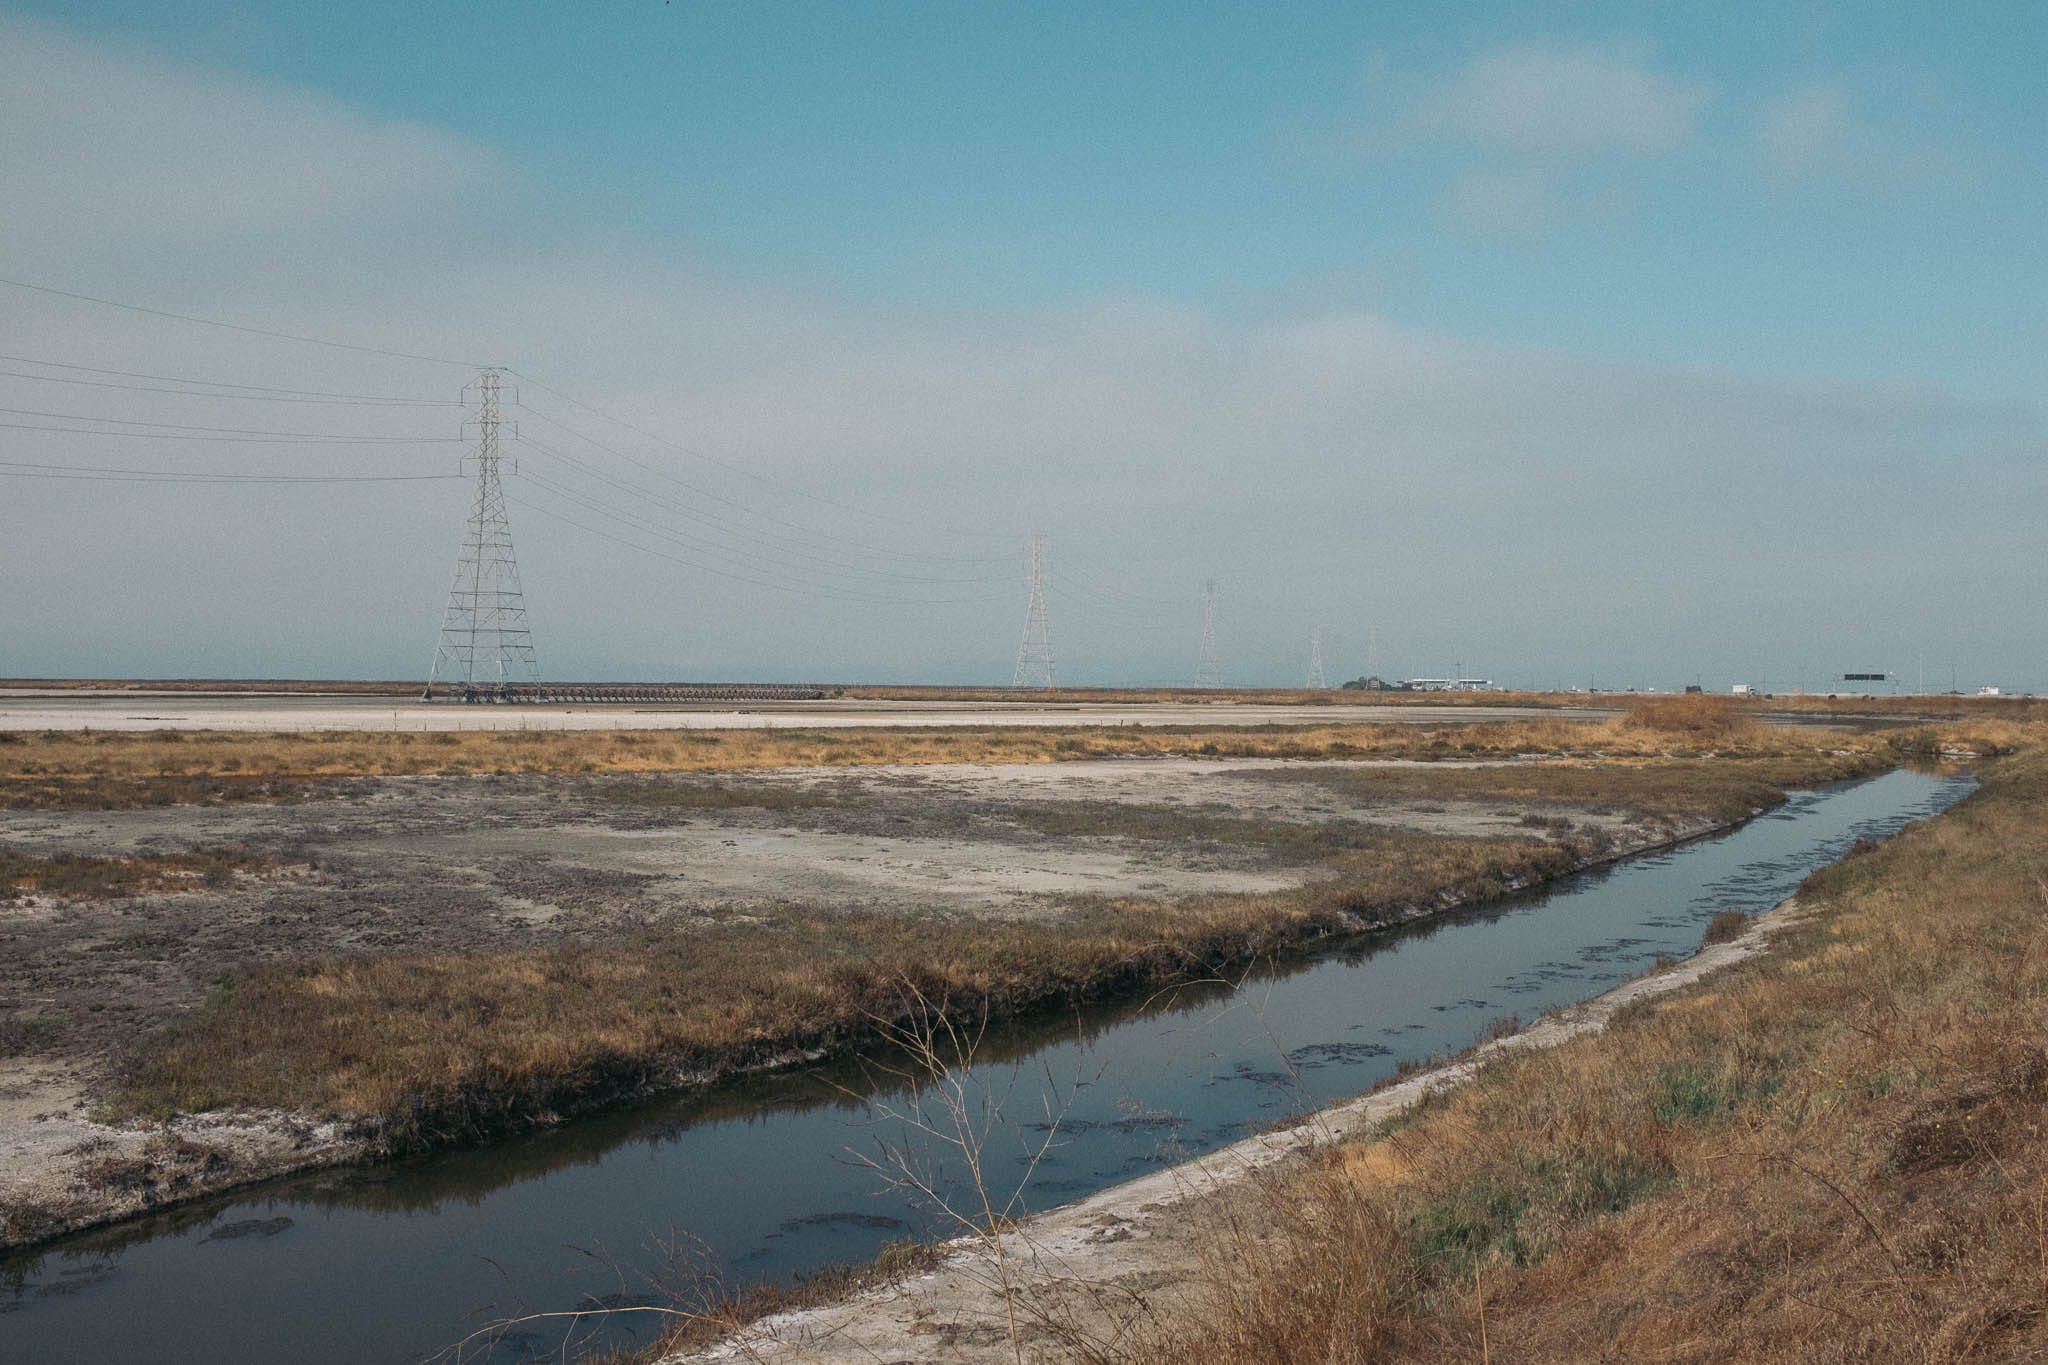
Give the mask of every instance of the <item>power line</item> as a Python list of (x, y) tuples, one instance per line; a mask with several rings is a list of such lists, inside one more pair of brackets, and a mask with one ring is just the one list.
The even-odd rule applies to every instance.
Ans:
[(338, 437), (324, 436), (286, 437), (220, 435), (166, 431), (110, 431), (87, 428), (0, 421), (0, 428), (87, 436), (196, 441), (205, 441), (217, 444), (298, 445), (375, 444), (431, 445), (462, 444), (459, 438), (390, 437)]
[(236, 389), (256, 393), (413, 404), (424, 406), (463, 406), (461, 400), (417, 398), (354, 394), (333, 391), (286, 388), (140, 372), (55, 361), (25, 356), (0, 354), (0, 362), (24, 364), (96, 374), (155, 380), (160, 382)]
[(929, 606), (983, 604), (1002, 600), (997, 596), (945, 599), (908, 599), (843, 593), (808, 585), (780, 583), (723, 570), (682, 556), (668, 553), (590, 525), (539, 504), (513, 498), (511, 504), (567, 524), (594, 536), (637, 552), (722, 578), (801, 596), (878, 605)]
[[(0, 369), (0, 376), (40, 383), (49, 383), (214, 400), (281, 402), (320, 405), (370, 407), (460, 407), (461, 403), (451, 400), (296, 395), (286, 391), (274, 393), (256, 392), (217, 393), (190, 388), (130, 384)], [(172, 381), (207, 385), (213, 381)], [(27, 361), (32, 365), (46, 362)], [(215, 384), (223, 388), (232, 386)]]
[[(742, 527), (653, 491), (622, 481), (546, 444), (522, 436), (520, 444), (562, 462), (611, 487), (691, 521), (697, 521), (717, 533), (746, 540), (757, 540), (768, 546), (765, 551), (743, 543), (736, 546), (709, 544), (704, 549), (772, 562), (778, 567), (789, 568), (791, 559), (811, 561), (812, 569), (906, 583), (954, 584), (992, 582), (999, 576), (992, 574), (942, 576), (911, 573), (859, 564), (842, 557), (776, 543), (780, 539)], [(537, 481), (563, 492), (560, 487), (533, 475)]]
[(116, 467), (70, 465), (16, 461), (0, 461), (0, 472), (7, 472), (7, 477), (33, 477), (90, 481), (225, 483), (380, 483), (438, 481), (462, 478), (458, 475), (306, 475), (147, 470)]
[(459, 442), (459, 438), (418, 438), (406, 436), (341, 436), (328, 433), (290, 432), (183, 424), (1, 407), (0, 413), (65, 421), (87, 422), (128, 427), (158, 427), (170, 432), (187, 432), (228, 435), (272, 437), (297, 441), (315, 440), (394, 443)]
[(308, 336), (138, 305), (0, 276), (0, 285), (51, 296), (86, 302), (151, 316), (276, 339), (392, 358), (475, 369), (480, 367), (471, 362)]
[(890, 516), (778, 483), (759, 474), (673, 442), (626, 420), (607, 413), (531, 376), (515, 370), (507, 370), (514, 376), (561, 400), (687, 457), (713, 465), (767, 487), (800, 497), (830, 508), (879, 521), (924, 530), (938, 529), (968, 539), (1008, 539), (1008, 534), (991, 531), (963, 531), (928, 522)]
[[(487, 368), (475, 362), (332, 340), (156, 308), (0, 276), (0, 285), (55, 297), (101, 305), (150, 316), (300, 343), (474, 370)], [(777, 483), (756, 473), (680, 445), (628, 421), (605, 412), (533, 376), (507, 368), (503, 371), (561, 400), (686, 456), (703, 461), (762, 484), (834, 509), (897, 525), (939, 530), (969, 538), (997, 538), (996, 532), (972, 532), (886, 515)]]
[[(1011, 564), (1016, 560), (1015, 552), (997, 556), (966, 556), (936, 555), (879, 548), (762, 512), (691, 483), (571, 427), (543, 411), (522, 404), (522, 410), (596, 448), (650, 474), (667, 481), (689, 493), (798, 534), (808, 542), (822, 539), (877, 557), (949, 563)], [(748, 531), (742, 533), (769, 538), (769, 533)], [(523, 438), (526, 444), (537, 444), (530, 438)]]
[(1101, 621), (1125, 631), (1152, 631), (1179, 630), (1178, 626), (1154, 616), (1140, 614), (1076, 595), (1067, 590), (1063, 580), (1053, 580), (1048, 585), (1049, 596), (1062, 602), (1075, 614), (1085, 619)]
[[(728, 553), (684, 538), (629, 511), (597, 501), (546, 478), (529, 473), (524, 476), (529, 483), (564, 498), (576, 506), (636, 532), (667, 542), (696, 555), (710, 555), (738, 566), (738, 571), (726, 570), (697, 560), (665, 555), (700, 570), (760, 586), (808, 595), (832, 597), (840, 600), (880, 602), (905, 605), (997, 600), (989, 597), (936, 599), (887, 596), (875, 593), (825, 589), (808, 582), (773, 581), (756, 575), (791, 571), (788, 566), (750, 564)], [(659, 553), (637, 543), (621, 539), (620, 543), (651, 553)], [(594, 529), (553, 512), (559, 518), (588, 531)]]
[(1084, 575), (1070, 569), (1065, 572), (1065, 578), (1076, 589), (1110, 607), (1147, 616), (1163, 610), (1178, 610), (1181, 602), (1149, 597), (1108, 588), (1094, 582)]

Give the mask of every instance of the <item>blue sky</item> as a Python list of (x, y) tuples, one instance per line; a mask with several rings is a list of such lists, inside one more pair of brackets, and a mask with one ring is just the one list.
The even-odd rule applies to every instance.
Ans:
[[(1879, 378), (1913, 375), (1993, 394), (2042, 380), (2043, 310), (2010, 323), (2012, 282), (2035, 267), (2048, 200), (2040, 78), (2048, 15), (2038, 4), (1918, 5), (1012, 5), (676, 6), (158, 5), (26, 6), (96, 32), (335, 95), (382, 115), (446, 127), (512, 155), (556, 196), (742, 271), (807, 279), (886, 305), (1032, 309), (1130, 290), (1228, 310), (1344, 276), (1401, 321), (1494, 339), (1643, 361)], [(1636, 146), (1625, 127), (1605, 142), (1572, 121), (1516, 139), (1501, 126), (1399, 131), (1407, 103), (1498, 53), (1558, 62), (1594, 57), (1593, 81), (1636, 75), (1682, 104), (1675, 127)], [(1456, 197), (1460, 176), (1555, 178), (1543, 210), (1521, 225), (1491, 223)], [(1773, 108), (1807, 101), (1814, 146), (1774, 159), (1765, 142)]]
[[(1390, 671), (1441, 672), (1455, 659), (1523, 680), (1692, 681), (1970, 654), (1983, 681), (2048, 686), (2037, 630), (2048, 297), (2042, 288), (2048, 8), (2033, 4), (1516, 5), (13, 5), (0, 9), (18, 112), (34, 125), (0, 144), (38, 203), (0, 220), (9, 274), (82, 292), (439, 354), (500, 356), (775, 480), (721, 489), (809, 526), (808, 493), (999, 538), (1049, 523), (1057, 561), (1090, 571), (1119, 618), (1071, 621), (1075, 681), (1174, 677), (1193, 648), (1185, 622), (1133, 634), (1213, 571), (1240, 607), (1237, 678), (1290, 682), (1310, 623), (1328, 621), (1348, 675), (1370, 630)], [(853, 620), (823, 604), (696, 591), (673, 623), (693, 644), (667, 653), (601, 606), (589, 558), (541, 548), (563, 670), (1000, 675), (1022, 606)], [(223, 665), (402, 672), (413, 653), (376, 634), (267, 656), (262, 601), (180, 633)], [(33, 627), (19, 670), (146, 667), (111, 614), (95, 608), (69, 628)], [(176, 354), (192, 342), (46, 306), (27, 319), (47, 357)], [(294, 378), (333, 357), (221, 349), (231, 373)], [(943, 556), (962, 539), (933, 533), (848, 552)], [(289, 531), (251, 553), (266, 573), (301, 573)], [(428, 572), (405, 559), (362, 570), (381, 594)], [(134, 127), (65, 93), (103, 80)], [(850, 539), (898, 535), (857, 515)], [(49, 520), (92, 514), (59, 498)]]

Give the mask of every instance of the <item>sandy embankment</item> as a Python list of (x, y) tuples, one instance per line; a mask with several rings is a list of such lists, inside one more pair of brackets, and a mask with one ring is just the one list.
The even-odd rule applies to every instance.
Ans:
[(27, 1061), (0, 1064), (0, 1249), (149, 1212), (189, 1199), (286, 1174), (361, 1160), (370, 1145), (341, 1125), (268, 1110), (183, 1116), (155, 1128), (102, 1125), (74, 1110), (77, 1087)]
[(711, 1362), (755, 1361), (779, 1364), (913, 1360), (995, 1364), (1016, 1359), (1012, 1333), (1027, 1351), (1122, 1339), (1151, 1316), (1169, 1314), (1196, 1293), (1214, 1265), (1207, 1250), (1229, 1199), (1259, 1177), (1322, 1146), (1364, 1134), (1433, 1091), (1460, 1086), (1490, 1059), (1512, 1050), (1550, 1047), (1602, 1029), (1614, 1012), (1635, 1001), (1668, 993), (1765, 949), (1769, 935), (1799, 913), (1790, 900), (1756, 919), (1739, 939), (1707, 947), (1673, 968), (1624, 983), (1599, 997), (1551, 1012), (1519, 1034), (1484, 1044), (1468, 1057), (1319, 1111), (1298, 1125), (1255, 1137), (1026, 1220), (999, 1238), (960, 1238), (935, 1270), (830, 1305), (768, 1317), (713, 1347), (668, 1358), (662, 1365), (707, 1365)]

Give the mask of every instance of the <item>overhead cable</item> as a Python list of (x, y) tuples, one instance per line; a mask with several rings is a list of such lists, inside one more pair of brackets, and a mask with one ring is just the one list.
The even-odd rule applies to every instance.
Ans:
[(488, 368), (475, 362), (422, 354), (303, 335), (144, 306), (0, 276), (0, 285), (45, 295), (90, 303), (161, 318), (294, 342), (393, 358), (472, 369)]
[(561, 400), (687, 457), (711, 464), (758, 483), (839, 511), (870, 518), (877, 521), (924, 530), (937, 529), (967, 539), (1010, 539), (1010, 532), (964, 531), (927, 522), (892, 516), (811, 493), (767, 478), (755, 472), (681, 445), (622, 418), (610, 414), (520, 371), (508, 369), (508, 373)]

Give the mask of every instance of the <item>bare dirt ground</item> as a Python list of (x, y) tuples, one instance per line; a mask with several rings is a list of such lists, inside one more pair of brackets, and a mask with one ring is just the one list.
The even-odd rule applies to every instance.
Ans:
[(957, 1238), (936, 1267), (833, 1304), (771, 1316), (709, 1348), (668, 1357), (661, 1365), (701, 1365), (737, 1361), (784, 1365), (916, 1360), (981, 1365), (1025, 1359), (1088, 1359), (1145, 1325), (1191, 1304), (1216, 1277), (1230, 1274), (1226, 1249), (1264, 1218), (1260, 1185), (1318, 1148), (1365, 1134), (1432, 1092), (1461, 1085), (1489, 1060), (1505, 1051), (1549, 1047), (1600, 1029), (1625, 1004), (1678, 989), (1758, 952), (1799, 912), (1794, 901), (1756, 919), (1741, 938), (1709, 947), (1674, 968), (1625, 983), (1597, 998), (1548, 1014), (1521, 1033), (1485, 1044), (1467, 1058), (1323, 1109), (1289, 1128), (1258, 1136), (1025, 1220), (999, 1236)]
[(198, 1004), (228, 970), (260, 962), (398, 951), (462, 955), (624, 935), (657, 924), (704, 922), (786, 906), (882, 910), (909, 915), (1047, 916), (1079, 897), (1280, 890), (1326, 875), (1316, 832), (1363, 824), (1469, 837), (1600, 831), (1618, 852), (1698, 831), (1606, 809), (1538, 810), (1502, 800), (1426, 800), (1392, 790), (1360, 795), (1315, 779), (1341, 765), (1264, 760), (1111, 760), (1042, 765), (960, 765), (786, 770), (733, 776), (522, 776), (344, 779), (291, 804), (0, 813), (0, 851), (36, 856), (153, 854), (224, 848), (254, 856), (267, 869), (216, 888), (91, 900), (25, 896), (0, 903), (0, 1243), (116, 1214), (285, 1169), (348, 1159), (359, 1150), (339, 1131), (271, 1114), (206, 1116), (163, 1129), (113, 1128), (90, 1121), (92, 1099), (127, 1042), (167, 1016)]

